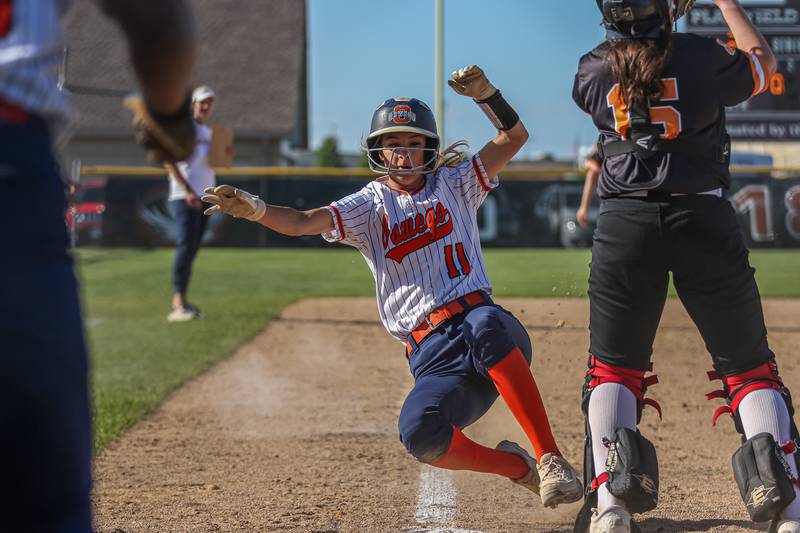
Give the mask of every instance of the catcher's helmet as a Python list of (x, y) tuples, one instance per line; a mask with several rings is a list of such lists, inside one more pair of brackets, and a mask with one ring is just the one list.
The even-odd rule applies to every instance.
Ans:
[[(437, 159), (440, 143), (435, 118), (430, 108), (423, 102), (415, 98), (393, 98), (385, 101), (378, 107), (374, 113), (369, 134), (366, 141), (369, 166), (375, 172), (391, 172), (401, 174), (411, 174), (433, 169)], [(425, 163), (420, 167), (415, 167), (408, 169), (389, 168), (381, 156), (380, 140), (382, 135), (397, 132), (409, 132), (423, 135), (427, 138), (426, 147), (421, 149), (426, 155)], [(411, 148), (401, 150), (408, 151), (415, 150)]]
[(694, 5), (694, 0), (596, 0), (599, 8), (603, 15), (603, 24), (607, 31), (608, 40), (633, 39), (658, 39), (675, 22), (687, 12)]

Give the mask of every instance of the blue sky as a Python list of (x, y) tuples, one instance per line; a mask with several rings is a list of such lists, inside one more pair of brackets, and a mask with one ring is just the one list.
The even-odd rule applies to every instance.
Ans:
[[(548, 151), (566, 157), (572, 156), (574, 143), (591, 144), (597, 135), (590, 121), (572, 102), (571, 90), (578, 59), (602, 40), (603, 32), (599, 26), (600, 16), (594, 0), (445, 0), (445, 68), (447, 73), (469, 64), (479, 64), (520, 114), (532, 135), (523, 155), (529, 156)], [(384, 99), (394, 96), (416, 96), (433, 107), (434, 83), (434, 0), (309, 0), (309, 58), (311, 143), (315, 148), (325, 136), (335, 134), (343, 151), (357, 151), (361, 138), (368, 132), (372, 112)], [(478, 149), (494, 135), (495, 130), (472, 101), (453, 93), (448, 87), (445, 91), (446, 143), (465, 138), (473, 149)]]
[[(451, 71), (470, 64), (479, 64), (519, 113), (532, 135), (521, 155), (527, 158), (550, 152), (562, 157), (573, 157), (575, 145), (589, 146), (595, 142), (596, 132), (589, 118), (572, 103), (571, 91), (578, 59), (604, 39), (596, 0), (445, 0), (445, 70), (448, 76)], [(309, 40), (310, 133), (312, 147), (317, 147), (324, 137), (335, 134), (343, 151), (358, 152), (361, 139), (366, 136), (373, 110), (386, 98), (408, 96), (419, 98), (434, 107), (434, 0), (308, 0)], [(474, 150), (482, 147), (496, 132), (470, 99), (457, 95), (445, 87), (445, 143), (465, 139)], [(782, 4), (786, 0), (747, 0), (746, 4)], [(707, 4), (712, 0), (697, 0)]]

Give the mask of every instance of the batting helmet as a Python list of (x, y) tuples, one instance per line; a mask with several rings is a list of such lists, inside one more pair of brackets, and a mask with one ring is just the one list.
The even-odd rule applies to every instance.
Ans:
[[(373, 115), (370, 131), (366, 141), (369, 165), (373, 171), (378, 172), (408, 173), (409, 174), (432, 170), (437, 160), (440, 143), (435, 118), (430, 108), (423, 102), (415, 98), (393, 98), (385, 101), (377, 108)], [(405, 151), (422, 150), (426, 156), (425, 163), (421, 166), (408, 169), (390, 169), (384, 161), (381, 155), (383, 149), (380, 145), (380, 140), (383, 134), (405, 132), (421, 134), (427, 138), (426, 147), (421, 149), (401, 148)]]
[(607, 30), (607, 38), (611, 40), (628, 39), (656, 39), (673, 24), (683, 16), (693, 7), (695, 0), (596, 0), (599, 8), (603, 15), (603, 24)]

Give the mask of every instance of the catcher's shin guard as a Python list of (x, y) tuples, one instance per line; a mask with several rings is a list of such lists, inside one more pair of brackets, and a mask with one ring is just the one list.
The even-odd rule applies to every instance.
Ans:
[(782, 510), (788, 506), (796, 497), (792, 480), (792, 473), (783, 455), (794, 452), (794, 442), (782, 447), (777, 444), (770, 433), (760, 433), (745, 441), (741, 447), (734, 453), (732, 461), (735, 479), (749, 515), (754, 522), (760, 522), (778, 519)]
[[(771, 531), (776, 531), (781, 511), (795, 499), (794, 485), (800, 485), (800, 480), (793, 477), (784, 455), (791, 456), (800, 471), (800, 434), (794, 421), (794, 409), (790, 391), (784, 386), (774, 359), (773, 359), (753, 370), (730, 376), (724, 376), (715, 371), (708, 372), (709, 381), (722, 380), (723, 388), (707, 394), (707, 399), (724, 398), (727, 404), (715, 410), (712, 421), (714, 427), (721, 414), (731, 414), (736, 429), (742, 436), (742, 446), (735, 453), (732, 460), (735, 478), (744, 502), (753, 521), (773, 520)], [(748, 394), (759, 389), (771, 389), (779, 392), (786, 405), (790, 419), (791, 441), (777, 443), (769, 433), (761, 433), (747, 440), (739, 411), (739, 405)]]
[[(593, 510), (597, 505), (597, 488), (608, 480), (608, 476), (601, 473), (600, 478), (596, 474), (593, 455), (591, 429), (588, 416), (590, 399), (593, 389), (604, 383), (620, 383), (631, 391), (637, 398), (637, 423), (641, 421), (642, 411), (645, 405), (654, 407), (661, 418), (661, 409), (659, 404), (653, 400), (644, 398), (647, 388), (659, 382), (656, 375), (645, 377), (646, 372), (607, 364), (590, 355), (583, 391), (582, 408), (585, 418), (584, 475), (584, 484), (586, 491), (583, 505), (574, 524), (574, 533), (588, 533)], [(647, 473), (652, 480), (653, 467), (655, 471), (655, 494), (653, 502), (653, 508), (657, 499), (657, 463), (652, 445), (637, 432), (626, 430), (636, 436), (626, 435), (622, 438), (629, 443), (633, 440), (634, 446), (615, 446), (620, 442), (619, 431), (614, 443), (609, 443), (609, 447), (613, 446), (616, 450), (626, 448), (641, 457), (646, 455)], [(631, 520), (631, 532), (640, 533), (638, 526)], [(640, 463), (636, 460), (631, 461), (629, 454), (627, 464)], [(614, 495), (620, 497), (619, 493)]]

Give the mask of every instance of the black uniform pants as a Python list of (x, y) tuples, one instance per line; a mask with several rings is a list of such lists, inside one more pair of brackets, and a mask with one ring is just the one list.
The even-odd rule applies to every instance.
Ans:
[(711, 355), (715, 369), (726, 376), (756, 368), (775, 356), (768, 347), (760, 297), (734, 210), (727, 200), (706, 194), (661, 198), (661, 202), (642, 198), (613, 198), (602, 201), (593, 245), (589, 284), (591, 345), (590, 352), (607, 364), (647, 371), (652, 353), (652, 345), (666, 298), (670, 271), (679, 297), (700, 332)]

